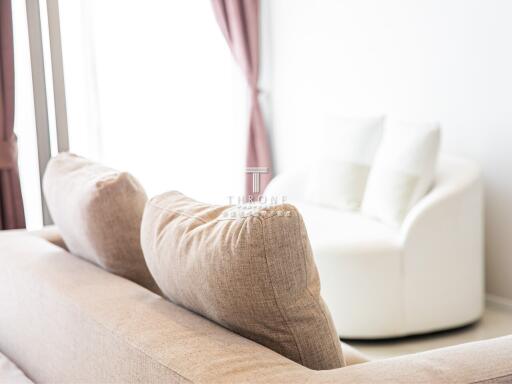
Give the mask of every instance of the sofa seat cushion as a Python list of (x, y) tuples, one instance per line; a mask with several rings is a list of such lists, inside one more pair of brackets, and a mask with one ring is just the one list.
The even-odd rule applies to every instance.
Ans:
[(151, 199), (146, 205), (141, 230), (141, 241), (147, 264), (162, 292), (172, 301), (214, 321), (221, 325), (257, 342), (311, 369), (320, 370), (337, 368), (344, 365), (341, 347), (329, 312), (320, 296), (320, 283), (301, 215), (292, 205), (280, 205), (249, 213), (232, 206), (213, 206), (195, 201), (177, 192), (170, 192)]

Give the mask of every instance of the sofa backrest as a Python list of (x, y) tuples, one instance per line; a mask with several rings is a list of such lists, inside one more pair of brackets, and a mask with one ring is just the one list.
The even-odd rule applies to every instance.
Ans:
[(264, 347), (231, 332), (207, 320), (173, 304), (135, 283), (109, 273), (40, 238), (24, 234), (0, 235), (0, 350), (8, 356), (35, 382), (70, 383), (113, 383), (252, 382), (257, 383), (310, 382), (323, 383), (368, 382), (441, 382), (445, 381), (472, 382), (512, 374), (512, 338), (507, 338), (420, 355), (374, 362), (328, 371), (312, 371), (297, 364)]

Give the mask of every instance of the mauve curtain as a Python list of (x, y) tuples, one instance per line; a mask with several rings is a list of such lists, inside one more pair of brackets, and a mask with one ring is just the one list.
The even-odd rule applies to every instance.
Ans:
[[(272, 178), (271, 169), (271, 152), (267, 134), (258, 98), (259, 56), (259, 0), (212, 0), (214, 12), (220, 27), (227, 41), (236, 60), (242, 69), (247, 79), (251, 92), (251, 106), (246, 167), (267, 167), (269, 172), (260, 174), (260, 191), (264, 191), (266, 186)], [(255, 198), (259, 198), (259, 193), (253, 193), (253, 176), (249, 173), (246, 178), (246, 194)]]
[(13, 132), (14, 124), (14, 62), (12, 16), (11, 0), (0, 0), (0, 229), (8, 229), (25, 228), (24, 210), (20, 185), (17, 161), (17, 150), (16, 137)]

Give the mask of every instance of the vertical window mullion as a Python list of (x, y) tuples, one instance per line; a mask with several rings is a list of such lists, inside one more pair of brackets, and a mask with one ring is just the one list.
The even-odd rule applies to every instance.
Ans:
[(58, 0), (26, 0), (27, 20), (28, 25), (35, 111), (40, 182), (43, 217), (43, 224), (47, 225), (52, 223), (42, 192), (42, 178), (47, 164), (53, 153), (69, 150), (69, 143), (62, 54)]
[(42, 208), (43, 214), (43, 225), (50, 225), (52, 221), (42, 193), (42, 178), (48, 162), (51, 156), (51, 149), (48, 110), (47, 92), (42, 37), (40, 8), (39, 5), (39, 0), (26, 0), (27, 19), (28, 27), (32, 75), (37, 141), (39, 170)]
[(64, 152), (69, 150), (68, 124), (66, 102), (62, 48), (60, 24), (59, 5), (57, 0), (46, 0), (47, 7), (48, 29), (50, 48), (51, 63), (52, 69), (53, 91), (55, 111), (56, 135), (58, 152)]

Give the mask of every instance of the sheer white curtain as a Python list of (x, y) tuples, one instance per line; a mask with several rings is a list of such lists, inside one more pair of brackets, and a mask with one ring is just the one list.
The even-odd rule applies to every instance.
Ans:
[(169, 190), (179, 190), (196, 198), (211, 202), (228, 203), (228, 196), (241, 195), (243, 191), (247, 116), (247, 91), (245, 81), (236, 65), (216, 23), (209, 0), (70, 0), (60, 1), (64, 64), (68, 108), (71, 151), (100, 160), (110, 165), (130, 172), (140, 179), (150, 195)]

